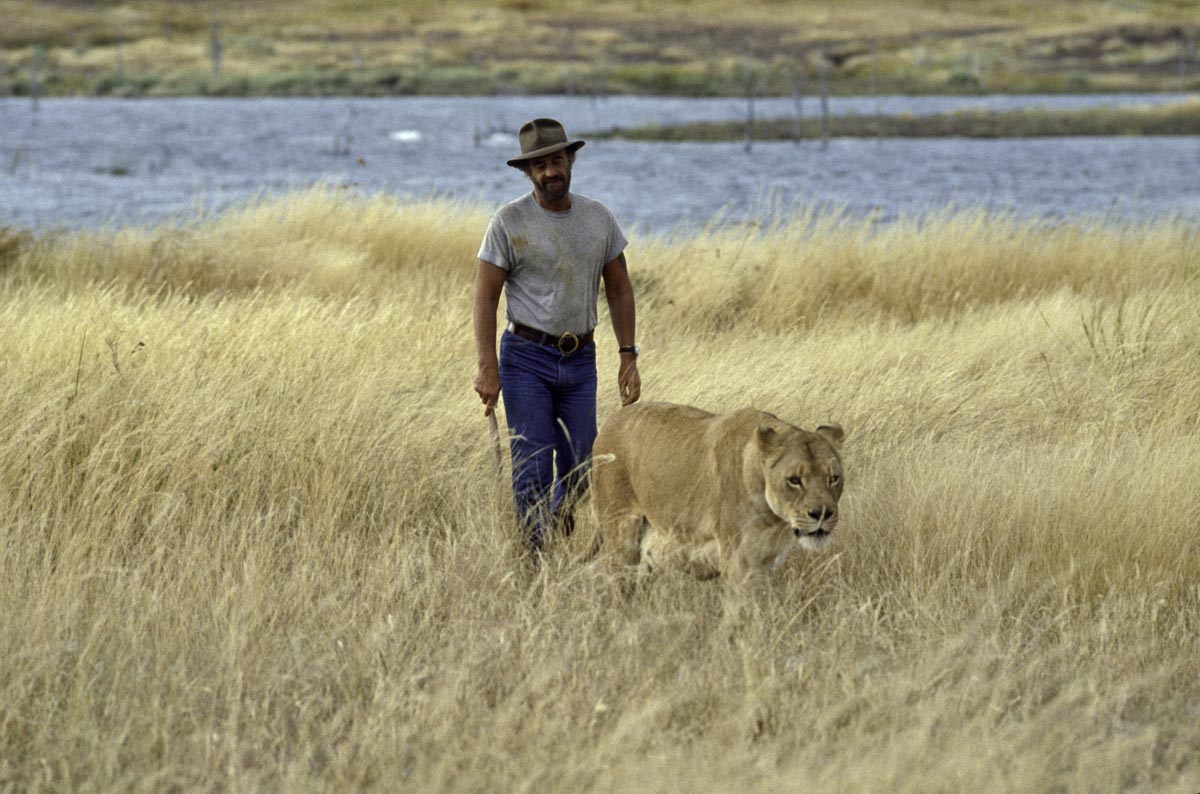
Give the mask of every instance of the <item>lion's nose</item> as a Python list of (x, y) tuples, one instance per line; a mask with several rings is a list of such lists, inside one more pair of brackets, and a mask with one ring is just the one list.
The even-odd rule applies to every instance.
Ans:
[(808, 513), (809, 517), (819, 522), (824, 520), (824, 519), (833, 517), (834, 511), (822, 506), (822, 507), (811, 509)]

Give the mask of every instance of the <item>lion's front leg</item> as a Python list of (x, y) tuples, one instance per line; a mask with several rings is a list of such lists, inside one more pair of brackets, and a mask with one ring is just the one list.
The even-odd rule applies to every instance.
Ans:
[(752, 525), (744, 529), (735, 542), (729, 543), (722, 558), (722, 576), (726, 583), (728, 604), (737, 604), (737, 612), (742, 613), (759, 611), (764, 604), (770, 590), (770, 577), (776, 552), (762, 541), (767, 534), (764, 528)]

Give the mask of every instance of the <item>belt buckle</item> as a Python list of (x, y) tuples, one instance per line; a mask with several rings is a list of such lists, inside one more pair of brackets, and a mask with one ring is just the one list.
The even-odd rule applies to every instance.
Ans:
[[(559, 352), (564, 355), (568, 355), (572, 354), (578, 350), (580, 346), (580, 340), (575, 334), (568, 332), (561, 335), (556, 342), (556, 346)], [(563, 346), (569, 344), (569, 349)]]

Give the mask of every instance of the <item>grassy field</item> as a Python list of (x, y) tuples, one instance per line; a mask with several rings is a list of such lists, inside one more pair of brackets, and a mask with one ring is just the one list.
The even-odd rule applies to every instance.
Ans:
[(8, 93), (107, 95), (347, 95), (636, 92), (655, 94), (718, 95), (818, 93), (817, 82), (827, 79), (834, 93), (933, 93), (1188, 90), (1200, 89), (1200, 30), (1192, 0), (1090, 0), (1031, 3), (1014, 0), (904, 0), (831, 2), (762, 0), (477, 0), (450, 3), (416, 0), (381, 5), (360, 0), (177, 3), (166, 0), (97, 0), (48, 3), (35, 0), (0, 0), (0, 83)]
[[(548, 565), (535, 571), (519, 558), (506, 485), (492, 472), (486, 424), (472, 390), (471, 282), (487, 209), (312, 189), (171, 228), (0, 235), (0, 770), (0, 791), (492, 791), (1193, 792), (1200, 788), (1200, 497), (1194, 482), (1200, 458), (1200, 241), (1192, 223), (1088, 221), (1052, 226), (975, 214), (935, 214), (882, 227), (833, 215), (801, 214), (774, 228), (737, 227), (634, 240), (628, 252), (639, 298), (644, 395), (724, 411), (751, 404), (808, 427), (831, 418), (846, 427), (847, 488), (838, 540), (830, 553), (794, 557), (775, 580), (771, 599), (733, 634), (722, 624), (721, 586), (667, 574), (624, 601), (606, 571), (572, 561), (580, 539), (554, 545)], [(615, 342), (601, 335), (601, 418), (617, 410)]]

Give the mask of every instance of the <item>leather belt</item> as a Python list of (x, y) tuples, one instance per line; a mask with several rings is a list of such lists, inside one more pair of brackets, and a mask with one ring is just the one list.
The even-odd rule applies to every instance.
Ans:
[(569, 332), (561, 335), (553, 335), (534, 328), (516, 323), (510, 323), (508, 327), (511, 332), (523, 338), (555, 348), (564, 355), (571, 355), (593, 341), (594, 329), (578, 335)]

